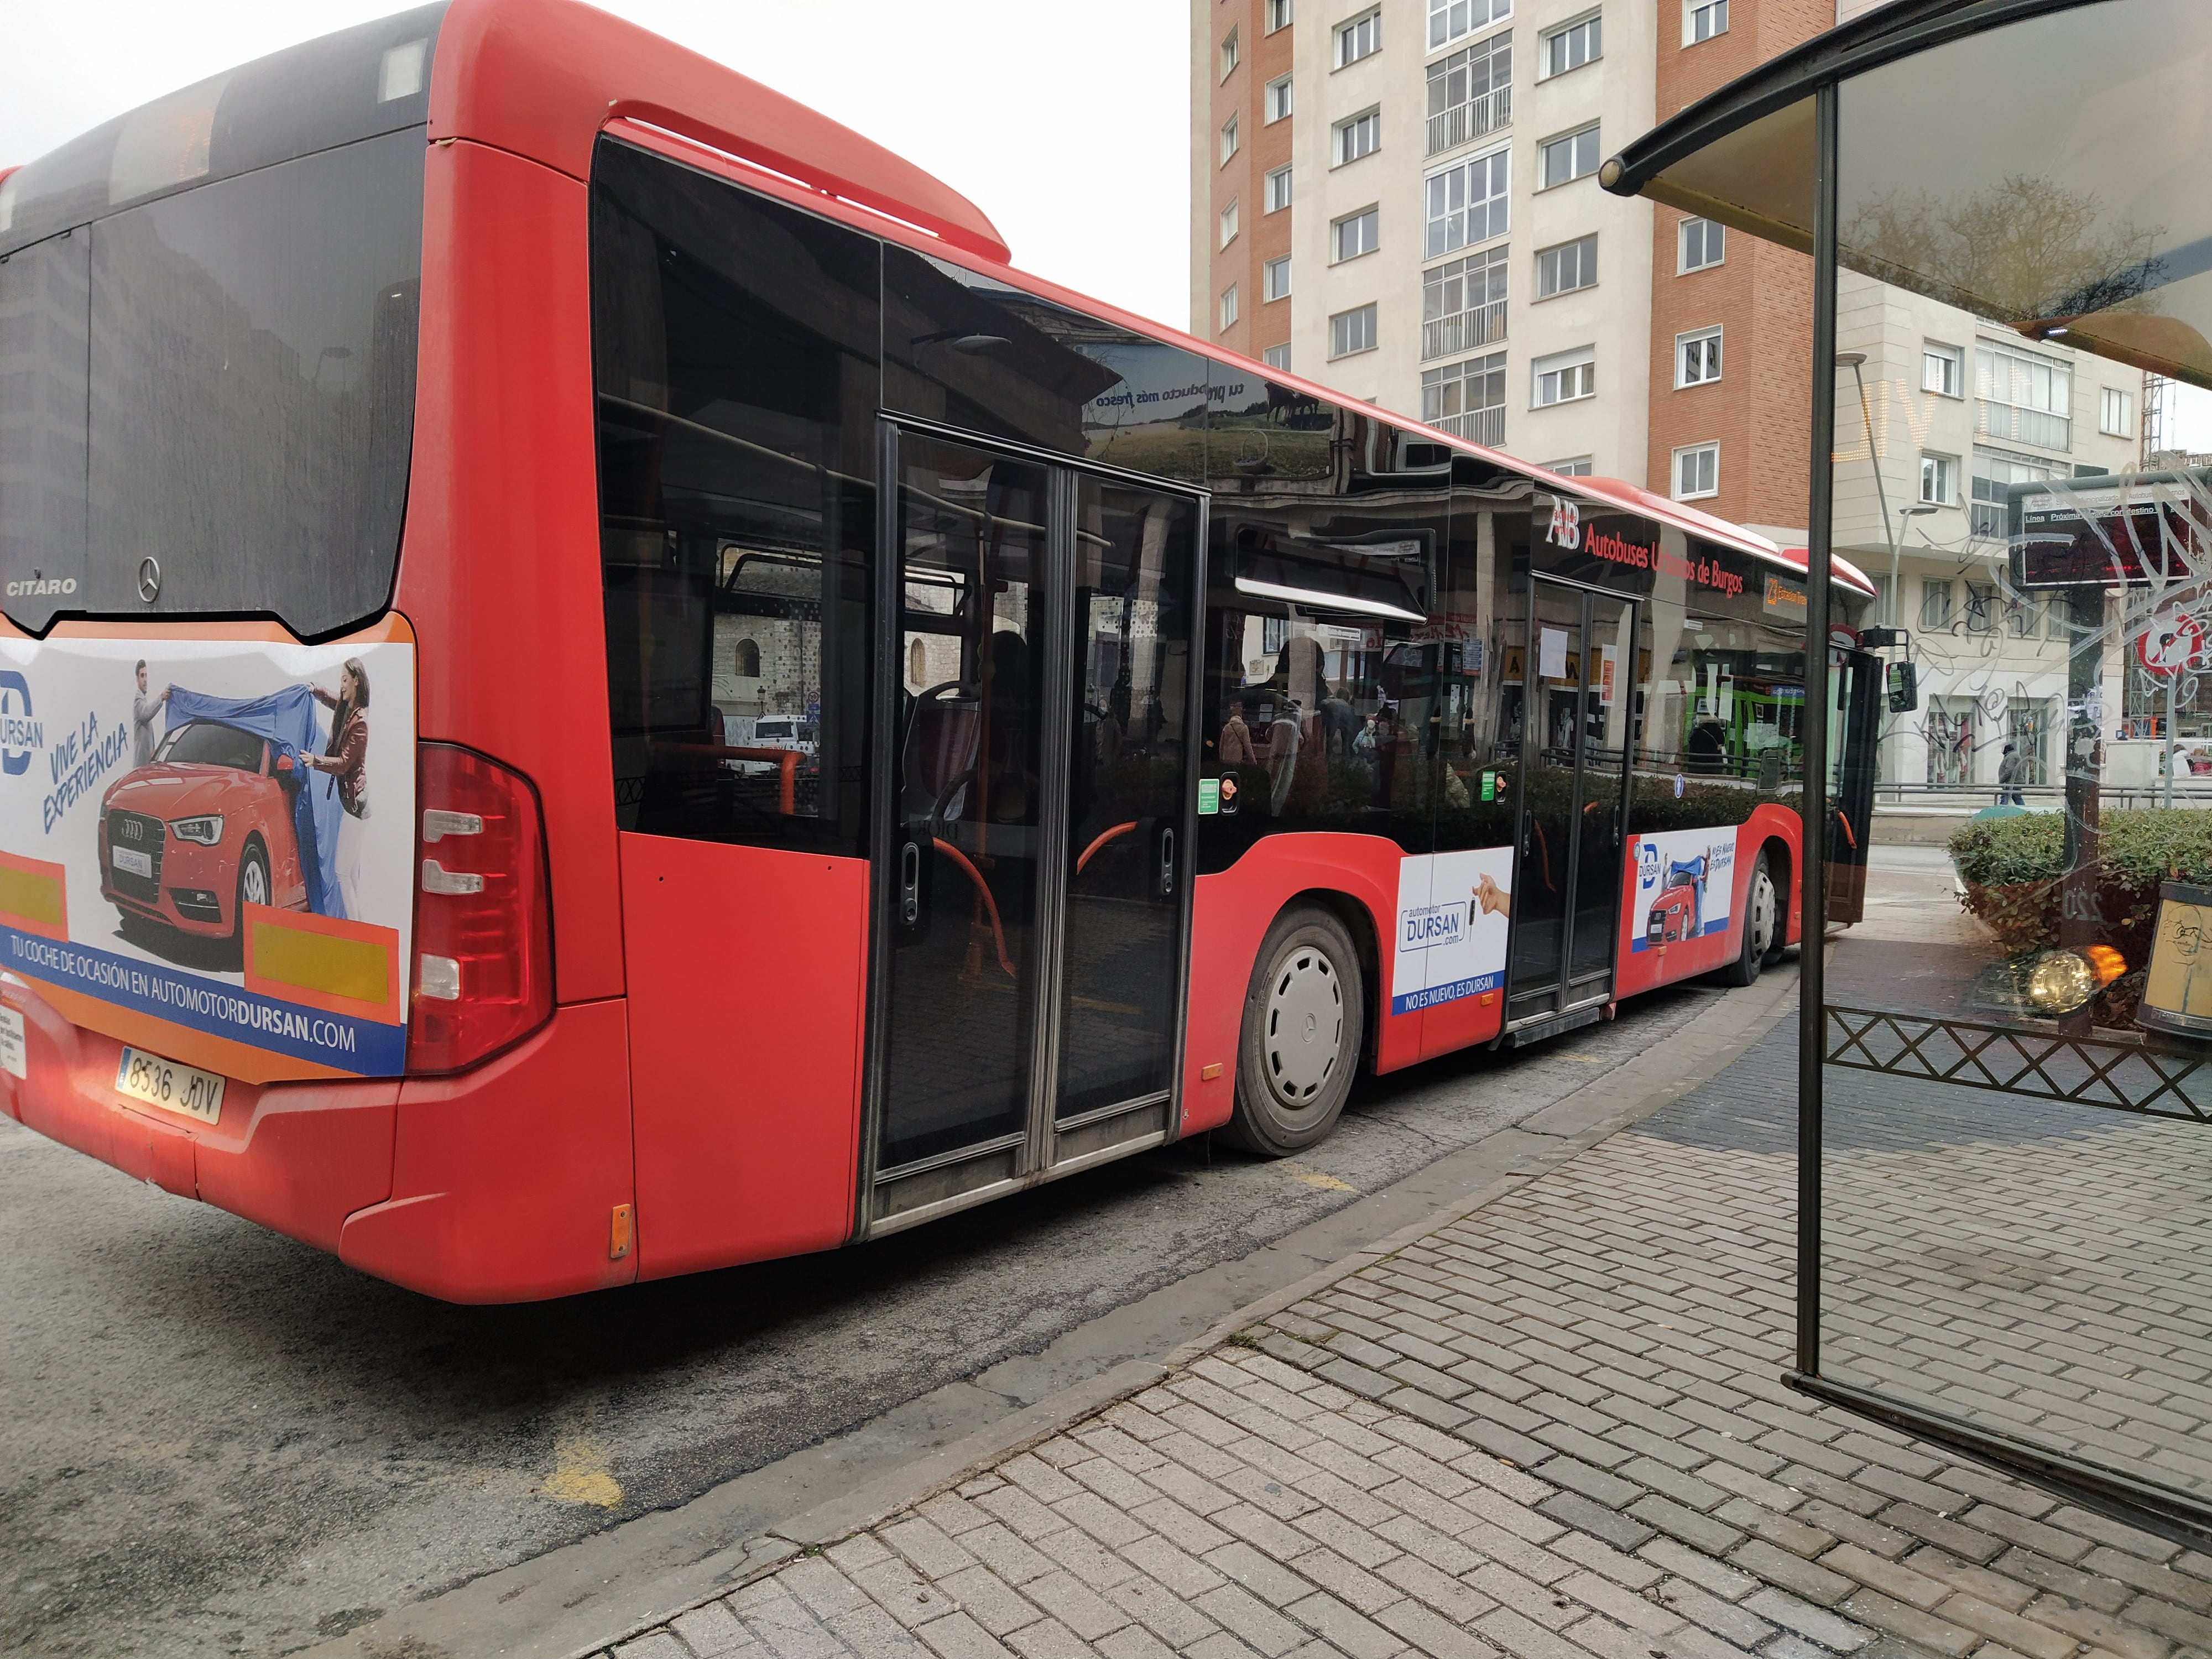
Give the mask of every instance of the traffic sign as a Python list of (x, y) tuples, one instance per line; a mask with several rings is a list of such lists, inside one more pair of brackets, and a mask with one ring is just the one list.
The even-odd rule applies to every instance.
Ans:
[(2204, 665), (2207, 644), (2203, 625), (2196, 617), (2186, 614), (2167, 613), (2153, 617), (2136, 637), (2136, 652), (2144, 669), (2155, 675), (2171, 675)]

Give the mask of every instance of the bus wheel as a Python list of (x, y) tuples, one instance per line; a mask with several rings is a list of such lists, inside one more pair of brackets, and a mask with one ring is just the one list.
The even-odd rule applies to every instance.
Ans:
[(1766, 960), (1774, 953), (1779, 932), (1780, 909), (1776, 888), (1771, 876), (1766, 853), (1762, 850), (1757, 856), (1747, 886), (1742, 944), (1738, 959), (1720, 972), (1725, 983), (1745, 988), (1756, 981)]
[(1284, 1157), (1319, 1142), (1334, 1129), (1349, 1093), (1364, 1031), (1364, 992), (1354, 943), (1338, 917), (1319, 906), (1288, 909), (1273, 923), (1259, 951), (1243, 1012), (1234, 1110), (1226, 1133), (1237, 1144), (1261, 1156)]

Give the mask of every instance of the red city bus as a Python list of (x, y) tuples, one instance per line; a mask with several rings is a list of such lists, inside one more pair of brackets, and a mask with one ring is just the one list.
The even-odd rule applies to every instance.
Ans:
[[(1553, 476), (1020, 275), (976, 208), (899, 159), (744, 77), (568, 0), (451, 0), (327, 38), (182, 90), (0, 179), (0, 1106), (44, 1134), (437, 1297), (477, 1302), (548, 1297), (865, 1240), (1099, 1162), (1210, 1130), (1279, 1155), (1328, 1133), (1356, 1072), (1571, 1030), (1637, 991), (1716, 969), (1747, 981), (1791, 939), (1803, 769), (1804, 556), (1622, 483)], [(1875, 678), (1844, 632), (1826, 790), (1844, 904), (1867, 838)], [(1872, 589), (1844, 572), (1832, 614), (1848, 623)]]

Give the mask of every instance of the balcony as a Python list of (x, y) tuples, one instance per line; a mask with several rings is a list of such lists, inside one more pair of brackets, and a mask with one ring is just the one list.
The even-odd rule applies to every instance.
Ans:
[(1511, 87), (1509, 83), (1428, 117), (1426, 130), (1426, 154), (1431, 156), (1470, 142), (1510, 124), (1511, 114)]
[(1502, 342), (1507, 334), (1507, 302), (1502, 299), (1482, 303), (1446, 316), (1423, 321), (1421, 340), (1421, 359), (1425, 361)]
[(1504, 408), (1501, 405), (1442, 416), (1429, 422), (1435, 428), (1464, 440), (1493, 447), (1503, 447), (1504, 441)]

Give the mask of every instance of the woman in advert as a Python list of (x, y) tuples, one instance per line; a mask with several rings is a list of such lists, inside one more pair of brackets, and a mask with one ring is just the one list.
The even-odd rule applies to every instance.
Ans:
[(330, 775), (323, 787), (334, 789), (343, 812), (337, 848), (337, 873), (345, 915), (357, 920), (363, 915), (358, 892), (364, 822), (369, 815), (365, 771), (370, 688), (364, 667), (358, 658), (349, 658), (342, 666), (338, 692), (335, 696), (310, 683), (308, 688), (319, 702), (333, 711), (330, 737), (324, 755), (307, 757), (307, 763), (317, 772)]

